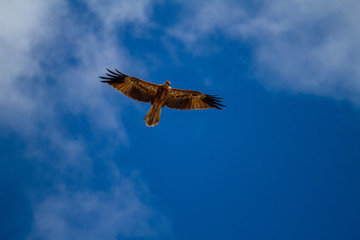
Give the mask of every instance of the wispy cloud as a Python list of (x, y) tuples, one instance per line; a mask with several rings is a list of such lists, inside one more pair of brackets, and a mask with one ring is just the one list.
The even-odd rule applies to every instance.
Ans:
[[(360, 38), (359, 18), (356, 13), (360, 10), (360, 4), (355, 1), (340, 2), (336, 1), (297, 1), (277, 1), (264, 7), (256, 17), (248, 21), (247, 25), (238, 25), (240, 33), (259, 43), (256, 55), (263, 81), (268, 85), (288, 89), (341, 99), (348, 99), (360, 105), (360, 71), (358, 67), (360, 60), (360, 49), (357, 43)], [(272, 80), (268, 80), (263, 76), (274, 73)]]
[[(126, 141), (125, 129), (121, 125), (121, 119), (117, 119), (118, 110), (113, 108), (106, 103), (103, 92), (103, 88), (99, 87), (97, 76), (104, 72), (107, 66), (121, 66), (127, 70), (137, 61), (127, 54), (126, 47), (122, 46), (115, 27), (128, 24), (135, 26), (140, 23), (145, 27), (151, 1), (138, 1), (135, 5), (130, 1), (108, 1), (104, 3), (95, 0), (84, 2), (88, 10), (79, 15), (76, 9), (61, 1), (53, 1), (49, 4), (39, 0), (29, 5), (26, 1), (6, 1), (1, 9), (0, 57), (2, 77), (0, 95), (1, 123), (11, 127), (21, 135), (35, 134), (37, 123), (44, 117), (52, 125), (56, 124), (56, 108), (65, 107), (67, 111), (87, 114), (97, 127), (111, 128), (120, 133), (121, 141)], [(19, 124), (24, 118), (28, 119), (25, 123)], [(101, 124), (106, 119), (106, 124)]]
[(196, 44), (214, 34), (220, 34), (233, 39), (238, 39), (239, 43), (252, 45), (256, 67), (259, 73), (258, 79), (270, 88), (284, 89), (296, 92), (301, 92), (341, 99), (346, 99), (360, 105), (360, 71), (358, 67), (360, 62), (360, 48), (358, 44), (360, 38), (359, 15), (360, 5), (358, 1), (349, 0), (340, 2), (335, 0), (326, 1), (294, 0), (287, 1), (277, 0), (250, 6), (229, 1), (220, 1), (214, 0), (201, 2), (201, 6), (196, 3), (187, 3), (188, 8), (192, 10), (191, 14), (186, 15), (182, 21), (169, 30), (169, 34), (182, 40), (185, 44), (196, 52), (204, 44)]
[(130, 22), (135, 24), (148, 22), (149, 20), (148, 16), (151, 11), (154, 1), (148, 0), (130, 1), (132, 0), (114, 1), (106, 1), (91, 0), (85, 2), (93, 12), (94, 11), (100, 18), (102, 22), (106, 28), (112, 28), (115, 26), (126, 24)]
[[(119, 167), (106, 168), (109, 178), (109, 189), (98, 189), (90, 188), (96, 159), (90, 152), (92, 142), (68, 128), (66, 121), (82, 119), (90, 135), (95, 134), (100, 138), (106, 135), (111, 136), (112, 140), (127, 145), (127, 134), (121, 120), (121, 107), (115, 108), (109, 104), (97, 77), (109, 66), (121, 65), (125, 69), (130, 69), (136, 60), (129, 56), (118, 35), (116, 27), (125, 25), (139, 27), (139, 23), (146, 27), (151, 1), (139, 1), (135, 4), (131, 1), (85, 1), (81, 3), (87, 10), (79, 14), (70, 2), (34, 0), (30, 3), (26, 1), (3, 1), (0, 11), (0, 69), (2, 76), (0, 83), (0, 129), (13, 132), (27, 143), (24, 157), (33, 160), (39, 172), (37, 176), (58, 186), (56, 190), (46, 189), (41, 193), (32, 188), (35, 221), (31, 237), (35, 239), (76, 239), (80, 238), (95, 239), (115, 239), (120, 236), (129, 237), (148, 237), (166, 232), (168, 228), (166, 220), (154, 211), (142, 197), (143, 193), (148, 196), (145, 186), (138, 184), (139, 179), (114, 174), (110, 169), (115, 170)], [(69, 172), (81, 176), (82, 180), (68, 187), (67, 179), (73, 177)]]
[[(36, 1), (32, 3), (25, 1), (4, 1), (0, 13), (1, 30), (0, 33), (0, 69), (2, 73), (2, 78), (0, 82), (0, 105), (1, 111), (0, 115), (1, 123), (11, 127), (20, 133), (29, 134), (34, 127), (34, 120), (38, 118), (34, 111), (41, 109), (42, 102), (36, 99), (43, 93), (31, 91), (34, 88), (30, 79), (40, 72), (39, 60), (33, 58), (33, 47), (38, 44), (44, 33), (42, 26), (44, 20), (57, 4), (55, 0), (51, 5), (42, 1)], [(40, 78), (39, 83), (44, 79)], [(27, 119), (27, 121), (22, 120)]]
[(53, 240), (60, 239), (117, 239), (127, 237), (156, 237), (160, 235), (167, 234), (169, 229), (168, 222), (162, 216), (158, 214), (145, 203), (147, 188), (146, 190), (136, 177), (127, 178), (117, 174), (113, 177), (113, 185), (109, 186), (108, 189), (99, 191), (92, 191), (88, 189), (70, 190), (62, 186), (55, 194), (49, 196), (35, 205), (34, 225), (30, 239), (49, 239)]

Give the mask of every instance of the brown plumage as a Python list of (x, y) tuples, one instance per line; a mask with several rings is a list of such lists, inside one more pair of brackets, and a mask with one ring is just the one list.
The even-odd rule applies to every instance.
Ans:
[(115, 69), (116, 73), (108, 69), (107, 77), (99, 77), (106, 80), (101, 82), (107, 83), (125, 95), (135, 100), (143, 102), (150, 102), (152, 105), (144, 120), (147, 126), (152, 127), (160, 122), (161, 108), (165, 106), (171, 108), (183, 110), (216, 108), (220, 109), (225, 106), (221, 104), (221, 99), (213, 95), (209, 95), (199, 92), (191, 90), (174, 89), (170, 87), (171, 82), (167, 81), (160, 85), (148, 82), (135, 77), (128, 76)]

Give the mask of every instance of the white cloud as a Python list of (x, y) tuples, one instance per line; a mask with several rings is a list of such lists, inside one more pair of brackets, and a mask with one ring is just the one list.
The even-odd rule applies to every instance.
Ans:
[[(230, 33), (234, 23), (238, 22), (245, 16), (242, 8), (228, 4), (224, 1), (216, 0), (211, 1), (189, 1), (185, 3), (181, 2), (184, 8), (184, 13), (177, 24), (167, 29), (167, 34), (171, 36), (182, 40), (191, 51), (197, 53), (199, 48), (202, 50), (202, 44), (197, 44), (202, 38), (206, 38), (210, 35), (216, 35), (226, 33)], [(208, 47), (206, 51), (210, 50)]]
[(183, 40), (186, 45), (194, 49), (200, 47), (196, 43), (213, 34), (220, 34), (249, 44), (253, 47), (256, 66), (259, 74), (258, 79), (270, 88), (284, 89), (296, 92), (301, 92), (341, 99), (347, 99), (359, 105), (360, 101), (360, 48), (358, 44), (360, 37), (360, 18), (358, 13), (360, 9), (360, 1), (350, 0), (345, 1), (329, 0), (312, 1), (308, 0), (277, 0), (260, 4), (250, 7), (230, 1), (220, 1), (214, 0), (202, 2), (201, 6), (190, 3), (187, 8), (193, 7), (192, 13), (184, 17), (184, 20), (168, 31), (170, 34)]
[[(0, 10), (0, 69), (2, 76), (0, 83), (0, 125), (6, 126), (15, 131), (21, 136), (30, 137), (40, 133), (39, 122), (53, 126), (53, 130), (60, 128), (56, 108), (62, 107), (73, 113), (88, 115), (88, 119), (93, 119), (94, 127), (109, 129), (118, 132), (120, 140), (126, 143), (127, 139), (126, 132), (118, 115), (121, 108), (114, 108), (107, 103), (104, 97), (104, 88), (99, 82), (98, 76), (105, 72), (105, 67), (120, 66), (124, 69), (130, 69), (136, 60), (127, 54), (126, 47), (122, 46), (115, 28), (120, 25), (141, 23), (145, 27), (149, 24), (148, 17), (151, 1), (147, 0), (139, 1), (135, 4), (131, 1), (83, 1), (88, 8), (89, 12), (79, 16), (78, 12), (62, 1), (55, 1), (47, 2), (36, 0), (30, 3), (26, 1), (2, 1), (2, 6)], [(97, 26), (88, 23), (89, 19), (98, 19)], [(68, 62), (69, 56), (76, 62)]]
[[(144, 188), (139, 189), (136, 179), (109, 173), (111, 188), (107, 190), (94, 190), (84, 187), (92, 183), (94, 157), (90, 155), (89, 149), (93, 148), (86, 138), (70, 131), (63, 118), (88, 119), (90, 132), (111, 136), (114, 142), (127, 143), (127, 135), (121, 121), (121, 107), (114, 108), (105, 98), (105, 87), (99, 83), (98, 75), (104, 73), (106, 67), (120, 66), (124, 69), (132, 67), (137, 60), (128, 55), (115, 30), (118, 25), (142, 23), (146, 27), (148, 16), (148, 8), (151, 1), (134, 2), (128, 1), (83, 1), (90, 11), (78, 13), (76, 9), (72, 9), (68, 2), (58, 1), (1, 1), (0, 16), (0, 70), (2, 74), (0, 85), (0, 128), (14, 132), (26, 142), (26, 150), (24, 157), (33, 160), (38, 171), (37, 175), (52, 183), (61, 182), (62, 188), (56, 192), (47, 189), (46, 193), (34, 191), (34, 226), (31, 237), (37, 239), (116, 239), (118, 235), (140, 237), (155, 236), (162, 228), (167, 229), (166, 222), (148, 204), (141, 196), (145, 192)], [(82, 179), (75, 188), (67, 186), (66, 181), (74, 174)], [(88, 19), (95, 19), (96, 24), (92, 25)]]
[(32, 130), (29, 123), (24, 121), (25, 118), (30, 120), (37, 117), (34, 111), (40, 106), (37, 106), (37, 94), (29, 91), (32, 87), (30, 81), (31, 77), (40, 72), (39, 62), (32, 56), (32, 47), (39, 42), (39, 38), (43, 33), (43, 22), (47, 15), (57, 4), (56, 0), (50, 4), (43, 1), (35, 1), (31, 2), (25, 1), (9, 1), (1, 2), (0, 17), (0, 70), (2, 74), (0, 85), (0, 115), (1, 123), (5, 124), (20, 132), (28, 133)]
[(92, 11), (96, 12), (101, 19), (102, 23), (108, 28), (112, 28), (116, 25), (132, 22), (133, 23), (145, 23), (149, 20), (148, 15), (150, 12), (153, 1), (149, 0), (140, 0), (136, 1), (128, 0), (118, 1), (112, 0), (108, 1), (88, 0), (90, 1), (85, 1)]
[(164, 234), (168, 234), (169, 227), (166, 220), (155, 212), (145, 203), (146, 195), (142, 196), (146, 191), (141, 184), (136, 184), (137, 180), (116, 175), (114, 185), (107, 190), (99, 191), (91, 191), (84, 189), (75, 191), (62, 188), (56, 194), (49, 196), (40, 203), (36, 205), (36, 209), (34, 217), (34, 227), (30, 239), (47, 239), (51, 240), (64, 239), (116, 239), (130, 237), (156, 237)]
[[(277, 1), (265, 7), (257, 16), (246, 24), (239, 24), (240, 33), (259, 43), (256, 55), (263, 81), (269, 86), (316, 94), (323, 96), (328, 96), (340, 99), (348, 99), (360, 105), (360, 70), (358, 66), (360, 62), (360, 48), (358, 44), (360, 37), (360, 18), (357, 13), (360, 9), (360, 3), (355, 1), (302, 1), (294, 0), (292, 1)], [(269, 73), (273, 73), (279, 80), (268, 80), (264, 77)]]

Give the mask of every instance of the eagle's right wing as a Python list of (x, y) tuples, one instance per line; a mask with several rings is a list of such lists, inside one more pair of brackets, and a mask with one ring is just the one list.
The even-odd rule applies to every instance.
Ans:
[(106, 80), (101, 82), (107, 83), (111, 86), (125, 95), (135, 100), (143, 102), (152, 102), (157, 92), (159, 85), (148, 82), (135, 77), (128, 76), (122, 73), (115, 69), (116, 73), (108, 69), (107, 69), (111, 74), (105, 74), (109, 77), (99, 77)]

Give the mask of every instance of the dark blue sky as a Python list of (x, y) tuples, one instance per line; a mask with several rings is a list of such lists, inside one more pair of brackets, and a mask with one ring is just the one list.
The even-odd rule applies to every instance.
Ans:
[[(360, 5), (350, 0), (341, 5), (335, 1), (290, 1), (276, 0), (271, 3), (244, 1), (88, 1), (54, 1), (50, 3), (35, 1), (30, 4), (20, 0), (5, 4), (4, 10), (0, 10), (0, 19), (8, 23), (0, 26), (0, 68), (3, 75), (0, 88), (0, 233), (1, 239), (264, 239), (359, 239), (360, 205), (360, 147), (360, 72), (357, 67), (360, 60), (360, 49), (355, 40), (360, 38), (359, 17), (355, 14)], [(181, 111), (163, 108), (160, 125), (148, 129), (142, 120), (151, 105), (133, 101), (99, 81), (98, 75), (104, 75), (107, 67), (156, 83), (171, 81), (174, 88), (192, 89), (224, 97), (225, 110)]]

